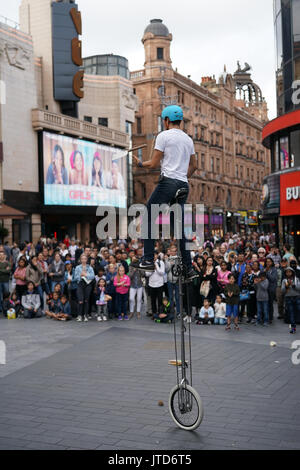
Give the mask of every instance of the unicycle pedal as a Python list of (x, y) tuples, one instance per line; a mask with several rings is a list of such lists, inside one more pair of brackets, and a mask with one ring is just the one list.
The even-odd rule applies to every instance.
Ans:
[[(176, 367), (181, 367), (182, 365), (182, 361), (179, 359), (178, 358), (176, 362), (176, 359), (172, 360), (169, 360), (168, 363), (169, 365), (178, 366)], [(185, 361), (185, 366), (188, 367), (188, 363), (189, 362)]]

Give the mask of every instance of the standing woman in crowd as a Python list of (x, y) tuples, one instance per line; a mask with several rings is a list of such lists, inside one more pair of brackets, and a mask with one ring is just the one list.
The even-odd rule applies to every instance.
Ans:
[(54, 258), (54, 259), (49, 268), (49, 277), (51, 280), (51, 291), (53, 292), (56, 284), (61, 284), (62, 290), (63, 292), (64, 284), (65, 270), (65, 266), (62, 260), (59, 252), (56, 252)]
[(47, 263), (44, 258), (44, 256), (42, 252), (40, 252), (37, 257), (38, 260), (38, 264), (41, 268), (43, 272), (43, 276), (41, 280), (41, 287), (44, 293), (45, 291), (47, 296), (50, 294), (50, 290), (48, 284), (48, 270), (49, 268)]
[(149, 283), (148, 283), (150, 294), (151, 301), (152, 315), (160, 314), (162, 309), (163, 304), (162, 303), (164, 282), (165, 266), (164, 261), (160, 260), (157, 251), (154, 255), (154, 260), (155, 270), (152, 272), (146, 272), (146, 276), (149, 277)]
[(29, 282), (33, 283), (35, 288), (35, 292), (39, 294), (41, 302), (41, 306), (43, 309), (43, 290), (41, 286), (41, 281), (44, 277), (44, 273), (39, 263), (38, 262), (37, 256), (33, 255), (35, 256), (32, 256), (30, 261), (26, 269), (26, 276), (27, 286)]
[(229, 283), (229, 277), (231, 273), (228, 269), (228, 265), (225, 260), (220, 263), (220, 268), (218, 271), (217, 280), (219, 287), (221, 291), (222, 292), (227, 284)]
[(202, 271), (200, 278), (201, 283), (200, 286), (200, 292), (202, 303), (205, 298), (209, 300), (211, 305), (215, 304), (216, 296), (219, 291), (217, 280), (217, 271), (214, 266), (214, 262), (213, 257), (209, 256), (207, 259), (205, 268)]
[[(130, 265), (128, 275), (131, 281), (130, 286), (130, 292), (129, 296), (130, 300), (130, 313), (129, 317), (130, 319), (134, 316), (135, 305), (136, 303), (137, 316), (138, 320), (141, 316), (141, 308), (143, 292), (143, 286), (142, 275), (141, 271), (134, 267)], [(133, 263), (137, 263), (138, 259), (136, 258), (132, 258)]]
[(95, 278), (95, 274), (93, 269), (87, 264), (88, 259), (86, 255), (82, 254), (80, 258), (80, 264), (76, 267), (75, 272), (74, 279), (77, 283), (77, 298), (79, 305), (79, 313), (77, 321), (88, 321), (89, 305), (90, 298), (93, 288), (93, 282)]
[(130, 278), (125, 274), (125, 270), (123, 266), (119, 265), (117, 274), (114, 279), (114, 285), (116, 289), (116, 301), (118, 312), (118, 320), (129, 320), (129, 317), (127, 315), (127, 311), (128, 293), (130, 285)]
[(264, 247), (260, 247), (258, 250), (258, 261), (260, 264), (262, 268), (264, 268), (266, 260), (266, 251)]
[(75, 295), (77, 287), (77, 284), (75, 280), (75, 270), (70, 260), (65, 263), (65, 281), (64, 279), (66, 294), (69, 300), (70, 305), (73, 299), (74, 300)]
[(21, 257), (18, 262), (17, 268), (16, 269), (14, 273), (14, 278), (16, 282), (16, 293), (19, 300), (21, 300), (22, 297), (27, 291), (26, 272), (27, 262), (26, 258), (22, 257)]
[(274, 307), (274, 302), (276, 297), (276, 293), (278, 278), (278, 274), (274, 262), (272, 258), (267, 258), (266, 260), (265, 269), (268, 281), (269, 281), (268, 293), (269, 297), (268, 303), (269, 313), (269, 323), (272, 323), (273, 319)]

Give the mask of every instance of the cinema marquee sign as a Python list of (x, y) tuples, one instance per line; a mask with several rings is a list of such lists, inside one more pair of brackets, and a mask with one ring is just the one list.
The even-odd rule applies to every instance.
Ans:
[(286, 189), (286, 200), (289, 201), (294, 200), (298, 200), (300, 197), (300, 186), (295, 186), (297, 187), (290, 187)]
[(54, 99), (58, 101), (73, 101), (77, 102), (84, 96), (83, 89), (83, 81), (84, 71), (79, 69), (83, 65), (81, 42), (78, 36), (82, 34), (82, 27), (81, 14), (78, 10), (78, 6), (72, 1), (58, 1), (52, 3), (52, 34), (53, 56)]
[(292, 172), (280, 175), (280, 216), (296, 215), (300, 215), (300, 185), (299, 187), (300, 179), (300, 171), (296, 172)]

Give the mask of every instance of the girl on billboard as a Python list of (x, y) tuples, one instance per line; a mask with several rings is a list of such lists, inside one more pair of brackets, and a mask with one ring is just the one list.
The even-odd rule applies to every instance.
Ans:
[(116, 160), (112, 162), (112, 165), (111, 172), (108, 178), (107, 187), (110, 189), (114, 189), (123, 191), (125, 190), (124, 179), (120, 171), (119, 166), (117, 161)]
[(87, 186), (88, 184), (88, 178), (84, 168), (84, 162), (83, 153), (78, 150), (76, 150), (71, 154), (70, 159), (70, 163), (72, 170), (71, 169), (70, 180), (70, 185), (83, 185)]
[(60, 145), (55, 145), (52, 156), (52, 161), (48, 169), (47, 173), (46, 184), (60, 184), (64, 185), (68, 184), (68, 175), (66, 167), (65, 169), (64, 157), (64, 153)]
[(102, 159), (99, 153), (100, 152), (95, 152), (93, 161), (92, 174), (92, 186), (95, 186), (100, 188), (104, 188), (105, 186), (105, 174), (103, 170), (103, 164)]

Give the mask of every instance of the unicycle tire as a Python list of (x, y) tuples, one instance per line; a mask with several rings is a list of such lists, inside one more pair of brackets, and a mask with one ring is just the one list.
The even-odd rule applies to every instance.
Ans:
[[(189, 385), (185, 385), (183, 388), (177, 385), (171, 390), (169, 397), (169, 411), (173, 420), (177, 425), (180, 428), (187, 431), (192, 431), (198, 428), (202, 421), (204, 413), (202, 401), (199, 395), (195, 389)], [(180, 394), (183, 391), (191, 406), (191, 410), (180, 410), (180, 403), (179, 405)]]

